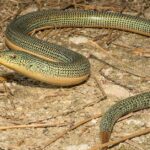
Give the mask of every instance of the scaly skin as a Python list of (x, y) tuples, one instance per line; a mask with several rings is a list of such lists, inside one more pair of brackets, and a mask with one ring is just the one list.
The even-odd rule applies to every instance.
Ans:
[[(123, 30), (133, 32), (144, 35), (150, 36), (150, 21), (142, 18), (116, 13), (112, 13), (91, 11), (81, 11), (77, 10), (73, 11), (50, 10), (46, 11), (42, 11), (30, 13), (13, 20), (8, 26), (6, 32), (6, 42), (7, 46), (11, 49), (11, 51), (7, 50), (0, 53), (0, 64), (12, 69), (29, 77), (51, 84), (62, 86), (68, 86), (78, 84), (84, 81), (89, 77), (90, 73), (90, 65), (88, 60), (83, 56), (66, 48), (34, 38), (30, 34), (33, 30), (37, 30), (49, 28), (64, 27), (86, 27), (109, 28)], [(150, 107), (150, 92), (132, 97), (120, 102), (112, 107), (104, 116), (100, 125), (102, 138), (102, 142), (107, 142), (109, 138), (112, 128), (117, 119), (121, 116), (129, 112), (145, 108)]]
[(121, 117), (131, 112), (132, 112), (143, 109), (148, 108), (150, 107), (150, 92), (146, 92), (135, 96), (130, 97), (119, 102), (114, 105), (108, 109), (108, 110), (104, 115), (101, 120), (100, 125), (100, 138), (102, 143), (104, 143), (108, 142), (114, 125), (117, 120)]
[[(89, 77), (90, 73), (90, 65), (88, 60), (83, 56), (66, 48), (50, 43), (40, 40), (30, 36), (31, 31), (41, 29), (53, 27), (98, 27), (111, 28), (124, 30), (134, 32), (148, 36), (150, 36), (150, 20), (148, 20), (132, 16), (119, 14), (120, 13), (113, 13), (90, 11), (74, 11), (49, 10), (45, 11), (42, 11), (30, 13), (26, 15), (18, 17), (18, 18), (13, 20), (8, 26), (6, 32), (6, 43), (9, 48), (13, 49), (10, 54), (14, 53), (14, 55), (23, 55), (25, 59), (29, 56), (28, 54), (29, 52), (31, 60), (29, 61), (21, 61), (19, 56), (14, 59), (13, 57), (9, 57), (9, 62), (7, 57), (0, 57), (0, 63), (25, 75), (32, 78), (51, 84), (65, 86), (73, 85), (78, 84), (84, 81)], [(45, 71), (46, 69), (47, 74), (41, 70), (37, 70), (30, 67), (30, 62), (36, 68), (43, 68), (43, 66), (38, 64), (44, 64), (47, 60), (50, 64), (44, 66)], [(36, 62), (31, 59), (36, 59), (33, 55), (40, 58)], [(18, 54), (14, 50), (19, 50), (22, 51)], [(0, 55), (8, 55), (9, 52), (4, 53)], [(10, 59), (13, 59), (12, 62)], [(21, 52), (23, 51), (26, 53)]]

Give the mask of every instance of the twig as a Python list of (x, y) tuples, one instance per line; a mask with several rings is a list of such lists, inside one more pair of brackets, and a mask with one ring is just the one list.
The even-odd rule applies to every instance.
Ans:
[(132, 54), (142, 57), (145, 57), (150, 58), (150, 49), (147, 49), (143, 48), (145, 49), (140, 48), (136, 48), (132, 50)]
[(66, 124), (64, 123), (56, 123), (54, 124), (50, 123), (46, 123), (44, 124), (36, 124), (22, 125), (18, 125), (8, 126), (4, 126), (0, 127), (0, 130), (16, 129), (17, 127), (17, 129), (20, 128), (39, 128), (52, 127), (59, 127), (66, 126)]
[(107, 98), (104, 96), (99, 99), (95, 101), (90, 102), (81, 107), (79, 107), (76, 109), (72, 109), (72, 110), (61, 113), (60, 113), (50, 119), (55, 118), (61, 116), (67, 116), (69, 114), (74, 113), (81, 110), (85, 109), (87, 107), (93, 106), (94, 105)]
[(135, 137), (136, 137), (150, 133), (150, 128), (146, 128), (148, 129), (143, 129), (136, 132), (130, 135), (124, 137), (120, 139), (115, 141), (111, 141), (104, 144), (101, 144), (100, 142), (96, 144), (96, 145), (89, 149), (92, 150), (97, 150), (107, 147), (111, 147), (125, 141), (129, 139), (131, 139)]
[(150, 75), (145, 73), (143, 70), (143, 72), (138, 69), (136, 69), (127, 65), (120, 60), (115, 57), (108, 52), (97, 44), (96, 42), (89, 40), (89, 43), (96, 47), (97, 48), (105, 54), (105, 61), (104, 59), (100, 59), (98, 58), (94, 55), (91, 55), (94, 57), (106, 64), (113, 67), (114, 68), (127, 72), (131, 74), (139, 77), (146, 78), (148, 80), (150, 79)]
[(108, 80), (109, 80), (117, 85), (118, 85), (129, 90), (135, 90), (133, 88), (126, 85), (122, 83), (121, 83), (117, 80), (115, 80), (111, 78), (108, 76), (106, 76), (101, 70), (100, 74), (105, 78)]
[(102, 116), (101, 114), (96, 114), (98, 115), (95, 115), (91, 117), (81, 121), (77, 123), (73, 126), (71, 128), (67, 129), (62, 132), (57, 134), (57, 135), (54, 139), (50, 140), (47, 141), (42, 148), (38, 148), (41, 150), (45, 149), (45, 148), (59, 139), (63, 137), (69, 132), (79, 127), (92, 120), (98, 118)]
[(110, 43), (113, 45), (117, 46), (128, 49), (129, 49), (133, 48), (129, 46), (121, 43), (122, 44), (114, 43)]
[(149, 59), (150, 55), (150, 50), (148, 49), (143, 48), (145, 49), (142, 48), (137, 48), (139, 47), (135, 48), (133, 46), (131, 47), (130, 45), (130, 47), (126, 45), (122, 44), (114, 43), (110, 43), (113, 45), (125, 48), (126, 49), (131, 49), (132, 47), (132, 49), (130, 52), (129, 50), (126, 52), (129, 52), (135, 55), (142, 57), (148, 57)]
[[(106, 44), (109, 45), (114, 41), (118, 39), (120, 37), (122, 33), (118, 32), (115, 32), (114, 36), (113, 33), (114, 30), (113, 29), (109, 29), (108, 36), (107, 37)], [(119, 34), (118, 35), (118, 33), (119, 33)]]
[(140, 145), (130, 140), (127, 140), (126, 143), (127, 143), (133, 147), (139, 149), (140, 150), (144, 150)]
[[(87, 119), (81, 121), (77, 123), (73, 126), (70, 128), (61, 132), (62, 133), (57, 134), (57, 135), (54, 139), (50, 140), (47, 141), (42, 148), (40, 146), (39, 149), (41, 150), (45, 149), (45, 148), (59, 139), (63, 137), (69, 132), (81, 126), (82, 125), (83, 125), (88, 122), (94, 119), (99, 118), (103, 115), (102, 114), (98, 114), (96, 115), (95, 115)], [(126, 118), (124, 117), (123, 117), (118, 120), (121, 121)], [(128, 117), (132, 116), (130, 115), (128, 116), (126, 117)]]
[(129, 114), (120, 118), (119, 118), (118, 122), (119, 122), (126, 119), (131, 117), (131, 115), (132, 117), (134, 113), (129, 113)]
[(96, 76), (94, 76), (94, 78), (98, 86), (98, 87), (102, 93), (104, 99), (108, 98), (107, 97), (107, 96), (102, 86), (100, 80), (99, 82)]
[(50, 117), (45, 119), (42, 119), (34, 121), (28, 122), (30, 123), (34, 123), (41, 122), (52, 119), (56, 118), (60, 116), (67, 116), (68, 114), (75, 113), (78, 111), (82, 110), (88, 107), (90, 107), (97, 104), (98, 103), (103, 100), (107, 98), (104, 96), (103, 96), (97, 100), (90, 102), (84, 105), (83, 106), (76, 109), (75, 109), (61, 113), (59, 113), (55, 116)]

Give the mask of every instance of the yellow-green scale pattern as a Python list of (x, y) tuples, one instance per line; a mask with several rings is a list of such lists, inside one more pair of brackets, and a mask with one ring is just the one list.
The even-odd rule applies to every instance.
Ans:
[[(40, 28), (46, 26), (53, 27), (99, 27), (119, 29), (124, 30), (136, 32), (142, 34), (149, 36), (150, 34), (150, 21), (145, 19), (127, 15), (123, 15), (119, 13), (98, 12), (94, 11), (76, 11), (72, 10), (68, 11), (54, 10), (48, 10), (44, 11), (34, 12), (21, 16), (13, 20), (8, 26), (6, 32), (6, 38), (14, 44), (22, 48), (42, 56), (50, 58), (57, 62), (49, 62), (49, 64), (54, 69), (47, 68), (47, 72), (52, 76), (75, 77), (79, 77), (90, 73), (90, 65), (88, 60), (83, 56), (69, 49), (44, 41), (42, 41), (33, 37), (29, 36), (29, 32), (33, 31), (35, 29)], [(36, 67), (37, 61), (32, 62)], [(18, 65), (21, 64), (21, 62), (18, 62)], [(45, 62), (45, 61), (41, 59), (39, 60)], [(22, 55), (26, 55), (25, 53)], [(17, 57), (16, 60), (17, 62)], [(26, 68), (29, 69), (31, 68)]]
[[(43, 76), (45, 75), (49, 77), (63, 77), (72, 79), (84, 76), (90, 74), (90, 64), (88, 60), (83, 56), (71, 50), (55, 44), (40, 40), (34, 37), (30, 36), (31, 31), (41, 28), (74, 27), (83, 27), (110, 28), (133, 32), (144, 35), (150, 36), (150, 20), (145, 19), (133, 16), (121, 14), (120, 13), (104, 12), (89, 11), (73, 10), (66, 11), (58, 10), (45, 10), (43, 11), (34, 12), (15, 18), (8, 26), (5, 34), (7, 39), (11, 44), (28, 51), (8, 50), (4, 51), (0, 53), (0, 63), (9, 67), (14, 64), (15, 67), (17, 67), (16, 71), (22, 72), (20, 71), (22, 70), (17, 68), (24, 68), (24, 73), (25, 71), (27, 76), (29, 74), (25, 70), (31, 71), (35, 76), (39, 73)], [(100, 127), (101, 131), (107, 132), (111, 132), (114, 124), (119, 117), (127, 113), (141, 109), (150, 107), (150, 91), (127, 99), (120, 102), (110, 108), (106, 113), (102, 119)], [(14, 70), (16, 69), (12, 67)]]
[(111, 107), (110, 108), (104, 115), (101, 120), (100, 127), (100, 129), (103, 133), (103, 131), (107, 131), (111, 132), (115, 122), (121, 117), (124, 115), (128, 114), (130, 112), (136, 111), (141, 109), (148, 108), (150, 107), (150, 92), (146, 92), (146, 93), (139, 94), (135, 96), (132, 96), (128, 98), (116, 103), (116, 104)]

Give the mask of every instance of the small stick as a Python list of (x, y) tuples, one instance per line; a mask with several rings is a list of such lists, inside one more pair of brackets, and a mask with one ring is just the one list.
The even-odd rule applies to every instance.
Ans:
[(102, 86), (100, 80), (99, 82), (96, 76), (94, 76), (94, 78), (98, 86), (98, 87), (102, 93), (104, 99), (108, 98), (107, 97), (107, 96)]
[(139, 149), (140, 150), (144, 150), (141, 146), (133, 141), (129, 140), (127, 140), (126, 143), (127, 143), (133, 147)]
[(127, 89), (128, 90), (135, 90), (133, 88), (126, 85), (122, 83), (120, 83), (117, 79), (117, 81), (107, 76), (101, 71), (100, 74), (105, 78), (108, 80), (109, 80), (117, 85), (121, 86), (122, 87)]
[(52, 127), (59, 127), (66, 126), (66, 124), (62, 123), (57, 124), (57, 123), (54, 124), (50, 123), (46, 123), (44, 124), (35, 124), (21, 125), (5, 126), (0, 127), (0, 130), (16, 129), (17, 127), (17, 129), (20, 128), (39, 128)]
[(41, 150), (45, 149), (45, 148), (59, 139), (63, 137), (69, 132), (81, 126), (82, 125), (83, 125), (88, 122), (94, 119), (98, 118), (102, 116), (101, 114), (97, 114), (95, 115), (94, 115), (91, 117), (81, 121), (77, 123), (73, 126), (68, 129), (67, 129), (62, 132), (57, 134), (57, 136), (53, 139), (47, 141), (41, 149), (40, 147)]
[(106, 147), (111, 147), (125, 141), (133, 138), (136, 137), (150, 133), (150, 128), (146, 128), (148, 129), (143, 129), (136, 132), (130, 135), (124, 137), (118, 140), (114, 141), (112, 141), (102, 144), (100, 142), (95, 145), (91, 148), (89, 149), (92, 150), (97, 150), (102, 149)]
[(89, 43), (97, 48), (102, 51), (105, 55), (105, 60), (103, 59), (98, 59), (96, 56), (92, 55), (94, 57), (106, 64), (113, 67), (114, 68), (127, 72), (135, 76), (142, 77), (142, 78), (146, 78), (148, 80), (150, 79), (150, 75), (145, 73), (146, 72), (143, 72), (138, 69), (136, 69), (127, 65), (120, 60), (115, 57), (108, 52), (97, 44), (96, 42), (89, 40)]

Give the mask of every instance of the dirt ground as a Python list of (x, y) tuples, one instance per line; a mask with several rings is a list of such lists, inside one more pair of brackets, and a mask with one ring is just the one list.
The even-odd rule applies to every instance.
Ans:
[[(99, 125), (102, 115), (108, 108), (122, 99), (145, 91), (149, 91), (150, 87), (150, 81), (144, 77), (150, 74), (150, 38), (145, 36), (122, 31), (105, 29), (83, 28), (65, 28), (67, 29), (48, 30), (40, 31), (34, 35), (38, 38), (62, 45), (80, 53), (87, 57), (91, 64), (91, 75), (87, 82), (77, 86), (65, 88), (52, 86), (30, 79), (4, 67), (0, 66), (1, 73), (7, 75), (9, 78), (5, 84), (9, 91), (6, 91), (4, 85), (0, 83), (0, 150), (76, 150), (90, 150), (99, 140)], [(150, 0), (110, 0), (109, 2), (104, 0), (49, 0), (28, 0), (24, 1), (18, 0), (0, 0), (0, 50), (6, 50), (4, 34), (7, 26), (14, 17), (34, 11), (46, 9), (89, 9), (120, 12), (133, 15), (138, 15), (145, 18), (150, 19)], [(140, 130), (150, 128), (150, 110), (147, 109), (130, 114), (127, 118), (119, 121), (115, 126), (110, 140), (116, 140)], [(146, 134), (113, 146), (110, 150), (150, 150), (150, 134)]]

